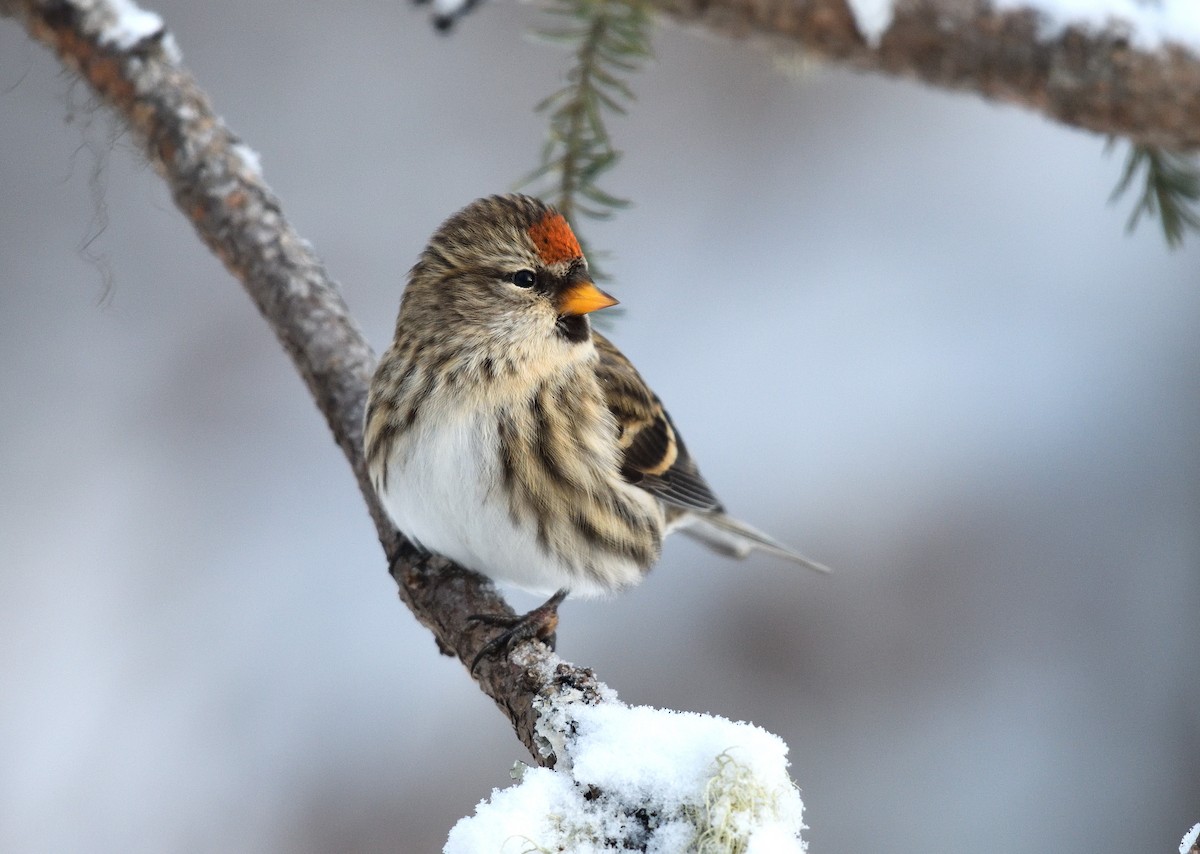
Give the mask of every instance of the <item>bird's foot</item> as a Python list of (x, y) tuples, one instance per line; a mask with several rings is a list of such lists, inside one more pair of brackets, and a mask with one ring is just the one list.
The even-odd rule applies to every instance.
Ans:
[(555, 647), (558, 618), (557, 608), (567, 596), (568, 590), (559, 590), (543, 604), (522, 615), (514, 617), (491, 614), (476, 614), (469, 617), (470, 621), (504, 628), (505, 630), (487, 642), (479, 651), (471, 662), (470, 671), (473, 676), (480, 661), (485, 657), (499, 652), (506, 656), (521, 641), (536, 639), (542, 641), (553, 651)]

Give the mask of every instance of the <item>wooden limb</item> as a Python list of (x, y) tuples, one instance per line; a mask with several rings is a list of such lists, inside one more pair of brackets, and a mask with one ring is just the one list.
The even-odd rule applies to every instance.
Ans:
[(1093, 31), (1072, 28), (1060, 33), (1041, 34), (1044, 22), (1031, 7), (996, 11), (988, 0), (894, 0), (891, 21), (881, 35), (863, 33), (846, 0), (645, 0), (671, 19), (732, 37), (757, 39), (775, 47), (803, 51), (859, 69), (916, 79), (946, 89), (970, 91), (992, 99), (1018, 104), (1068, 125), (1170, 149), (1184, 150), (1200, 148), (1200, 58), (1177, 45), (1150, 52), (1133, 46), (1128, 33), (1115, 26)]

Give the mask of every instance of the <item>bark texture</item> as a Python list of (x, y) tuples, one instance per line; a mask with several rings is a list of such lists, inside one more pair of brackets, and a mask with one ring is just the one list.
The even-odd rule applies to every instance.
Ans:
[(1182, 150), (1200, 148), (1200, 58), (1175, 45), (1152, 53), (1132, 47), (1128, 33), (1115, 25), (1097, 32), (1071, 28), (1060, 34), (1042, 37), (1038, 15), (1028, 8), (997, 13), (986, 0), (895, 0), (892, 21), (876, 44), (868, 41), (845, 0), (646, 0), (672, 19), (722, 34), (764, 41), (776, 48), (798, 49), (860, 69), (916, 79), (943, 88), (975, 92), (992, 99), (1023, 105), (1062, 123), (1096, 132), (1126, 137), (1136, 142)]

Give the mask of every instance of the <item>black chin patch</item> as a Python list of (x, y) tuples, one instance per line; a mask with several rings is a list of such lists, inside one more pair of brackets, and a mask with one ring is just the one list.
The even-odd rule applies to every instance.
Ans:
[(589, 339), (590, 333), (590, 326), (586, 315), (565, 315), (559, 317), (556, 324), (556, 330), (560, 336), (573, 343), (581, 343)]

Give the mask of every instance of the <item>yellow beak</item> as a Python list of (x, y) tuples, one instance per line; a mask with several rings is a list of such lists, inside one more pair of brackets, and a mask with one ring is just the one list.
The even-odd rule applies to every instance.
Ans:
[(558, 308), (561, 314), (570, 316), (575, 315), (582, 315), (618, 304), (617, 300), (608, 294), (602, 291), (591, 282), (585, 281), (573, 285), (565, 290), (558, 299)]

